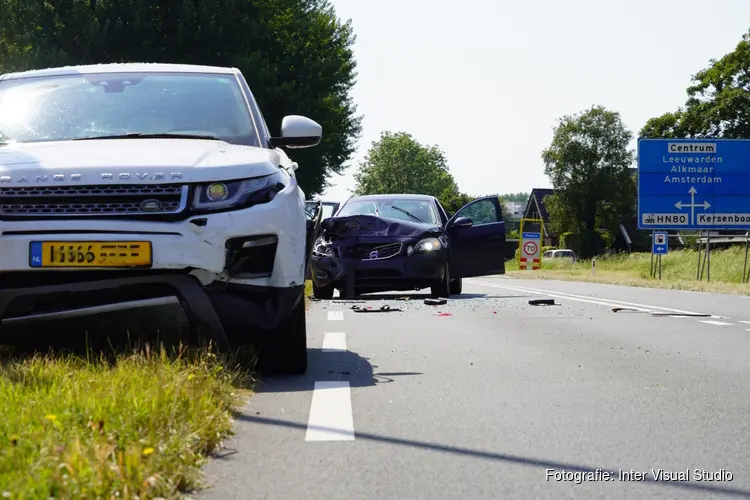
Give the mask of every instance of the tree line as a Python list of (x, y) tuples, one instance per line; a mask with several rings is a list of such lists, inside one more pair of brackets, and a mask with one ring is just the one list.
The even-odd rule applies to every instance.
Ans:
[[(631, 227), (635, 217), (637, 180), (632, 170), (635, 166), (635, 152), (630, 146), (634, 135), (624, 124), (618, 112), (596, 105), (586, 110), (559, 118), (550, 145), (540, 153), (545, 172), (554, 188), (554, 194), (546, 197), (544, 201), (550, 216), (549, 231), (563, 236), (561, 245), (572, 248), (583, 257), (591, 257), (612, 245), (621, 223)], [(640, 138), (750, 138), (750, 30), (732, 51), (718, 60), (710, 60), (708, 66), (692, 76), (685, 105), (676, 110), (648, 120), (639, 133)], [(373, 145), (357, 172), (355, 194), (412, 192), (435, 195), (446, 206), (455, 210), (475, 197), (460, 192), (449, 170), (444, 154), (435, 146), (423, 146), (407, 133), (385, 132)], [(528, 193), (500, 196), (505, 201), (527, 201)], [(640, 232), (636, 236), (644, 240), (648, 237), (647, 232)]]
[[(634, 134), (624, 126), (619, 113), (600, 106), (595, 106), (581, 113), (561, 118), (555, 128), (552, 143), (541, 153), (546, 173), (550, 178), (556, 193), (544, 199), (550, 215), (550, 230), (568, 237), (562, 243), (579, 251), (585, 257), (593, 256), (611, 244), (620, 224), (634, 220), (636, 209), (636, 190), (637, 180), (630, 169), (635, 166), (635, 153), (629, 146)], [(710, 60), (708, 66), (694, 74), (686, 91), (687, 97), (685, 105), (676, 110), (648, 120), (639, 132), (639, 138), (750, 138), (750, 31), (747, 31), (733, 51), (718, 59)], [(647, 232), (640, 231), (639, 238), (647, 238)]]
[[(71, 0), (0, 0), (0, 73), (56, 66), (118, 62), (165, 62), (239, 67), (247, 79), (272, 131), (278, 130), (283, 115), (304, 114), (315, 118), (324, 128), (324, 137), (319, 148), (295, 151), (294, 157), (303, 167), (298, 170), (298, 181), (310, 198), (323, 192), (329, 185), (329, 177), (343, 172), (356, 147), (361, 131), (361, 118), (350, 94), (357, 77), (353, 46), (356, 39), (351, 22), (339, 19), (328, 0)], [(556, 193), (545, 200), (550, 216), (550, 229), (574, 242), (583, 256), (592, 255), (610, 243), (620, 223), (633, 219), (636, 206), (636, 181), (629, 170), (634, 166), (634, 152), (629, 145), (633, 137), (617, 112), (597, 105), (582, 112), (559, 118), (551, 143), (540, 156)], [(641, 138), (750, 138), (750, 30), (732, 51), (692, 76), (684, 106), (649, 120), (638, 133)], [(423, 145), (407, 132), (388, 132), (381, 134), (355, 172), (356, 194), (409, 192), (435, 195), (451, 213), (478, 196), (462, 192), (451, 174), (445, 154), (436, 146)], [(526, 202), (528, 193), (495, 194), (505, 201)]]
[[(587, 110), (558, 118), (550, 145), (540, 153), (545, 172), (554, 188), (554, 194), (547, 196), (544, 201), (550, 216), (548, 231), (562, 236), (561, 245), (572, 249), (586, 259), (612, 246), (620, 224), (633, 227), (636, 209), (637, 179), (634, 174), (635, 152), (630, 146), (635, 135), (624, 125), (620, 113), (595, 104)], [(710, 60), (708, 66), (694, 75), (687, 90), (687, 101), (683, 107), (648, 120), (638, 134), (642, 138), (750, 138), (750, 30), (733, 51), (718, 60)], [(386, 193), (421, 193), (436, 196), (450, 210), (455, 210), (476, 197), (461, 192), (450, 173), (445, 156), (437, 147), (420, 145), (410, 134), (386, 132), (373, 145), (357, 172), (355, 194)], [(515, 195), (499, 195), (507, 201), (526, 201), (529, 194), (519, 193)], [(645, 240), (649, 235), (641, 230), (635, 237)]]

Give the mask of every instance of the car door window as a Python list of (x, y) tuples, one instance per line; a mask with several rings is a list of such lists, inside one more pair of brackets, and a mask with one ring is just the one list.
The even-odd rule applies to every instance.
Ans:
[(467, 217), (471, 219), (473, 226), (496, 223), (501, 219), (497, 213), (496, 207), (492, 200), (489, 199), (476, 202), (466, 207), (460, 211), (460, 217)]

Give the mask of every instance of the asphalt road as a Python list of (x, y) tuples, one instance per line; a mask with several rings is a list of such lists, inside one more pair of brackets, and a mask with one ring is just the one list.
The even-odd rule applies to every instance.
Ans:
[[(637, 498), (750, 498), (750, 299), (740, 297), (580, 283), (489, 277), (465, 281), (463, 295), (442, 306), (425, 306), (420, 295), (375, 296), (363, 303), (316, 301), (308, 314), (311, 365), (306, 377), (265, 379), (236, 420), (235, 435), (205, 469), (210, 488), (198, 496), (207, 499), (360, 499)], [(652, 480), (652, 469), (676, 473), (688, 471), (689, 480)], [(385, 303), (402, 311), (358, 314), (351, 306), (378, 308)], [(530, 306), (530, 298), (555, 298), (556, 306)], [(696, 481), (695, 470), (704, 471), (715, 480)], [(620, 478), (620, 471), (645, 473), (644, 477)]]

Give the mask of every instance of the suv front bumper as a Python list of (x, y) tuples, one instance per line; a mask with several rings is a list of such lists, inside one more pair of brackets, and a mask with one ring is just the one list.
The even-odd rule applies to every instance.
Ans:
[[(30, 267), (30, 242), (47, 241), (75, 242), (102, 241), (117, 243), (132, 241), (150, 241), (152, 250), (151, 270), (201, 270), (196, 275), (205, 285), (215, 280), (236, 282), (254, 286), (287, 287), (304, 284), (306, 229), (304, 214), (304, 199), (299, 189), (291, 185), (280, 192), (270, 202), (235, 211), (192, 216), (184, 220), (172, 222), (114, 219), (93, 219), (83, 220), (74, 218), (20, 221), (0, 221), (0, 272), (42, 272), (50, 270)], [(82, 269), (66, 269), (65, 272), (78, 272)], [(117, 270), (128, 273), (129, 269)]]

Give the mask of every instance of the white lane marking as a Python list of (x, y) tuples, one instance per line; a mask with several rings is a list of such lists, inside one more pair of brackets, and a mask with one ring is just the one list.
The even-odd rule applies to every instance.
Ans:
[(704, 320), (699, 321), (702, 323), (718, 326), (731, 326), (732, 324), (733, 323), (721, 322), (723, 321)]
[(351, 441), (355, 440), (350, 384), (346, 381), (324, 381), (315, 383), (311, 403), (305, 441)]
[[(590, 299), (576, 298), (567, 294), (564, 294), (556, 292), (536, 291), (529, 289), (519, 288), (514, 286), (500, 285), (482, 282), (465, 280), (469, 283), (478, 285), (505, 289), (513, 291), (522, 292), (533, 295), (543, 295), (549, 297), (568, 299), (580, 302), (602, 305), (610, 307), (620, 307), (624, 304), (620, 304), (610, 301), (606, 301), (598, 299)], [(628, 308), (643, 312), (652, 312), (652, 310), (635, 307), (630, 307)]]
[(327, 316), (329, 321), (340, 321), (344, 319), (343, 316), (343, 311), (328, 311), (328, 315)]
[[(516, 291), (520, 291), (534, 294), (551, 296), (573, 300), (598, 304), (608, 306), (614, 305), (616, 307), (626, 306), (636, 310), (647, 312), (663, 311), (672, 312), (679, 314), (698, 315), (707, 314), (670, 308), (659, 306), (647, 305), (610, 299), (600, 299), (592, 297), (566, 293), (564, 292), (551, 292), (546, 290), (523, 287), (495, 284), (472, 280), (465, 280), (469, 283), (497, 288), (502, 288)], [(711, 316), (713, 317), (724, 318), (721, 316)]]
[(738, 322), (745, 324), (750, 324), (750, 321), (746, 321), (742, 320)]
[(346, 338), (345, 333), (325, 333), (322, 348), (323, 352), (338, 352), (347, 350)]

